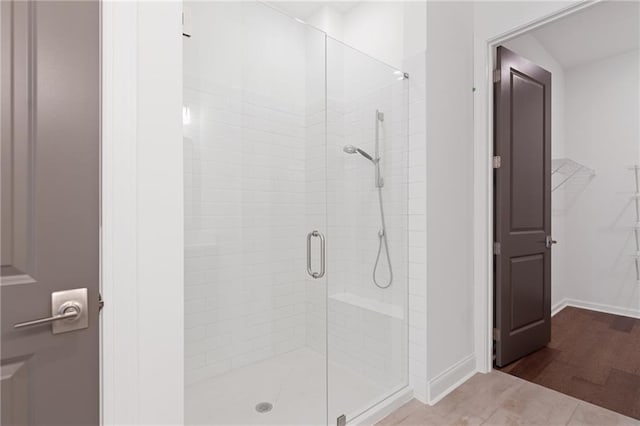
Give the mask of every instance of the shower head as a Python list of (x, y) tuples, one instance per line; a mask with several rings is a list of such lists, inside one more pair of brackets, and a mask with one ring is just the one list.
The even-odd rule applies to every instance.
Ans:
[(343, 149), (344, 152), (349, 154), (353, 154), (357, 153), (361, 155), (370, 161), (375, 164), (376, 162), (366, 151), (362, 150), (359, 148), (352, 145), (345, 145)]
[(357, 148), (355, 146), (351, 145), (345, 145), (343, 149), (344, 152), (350, 154), (354, 154), (357, 152)]

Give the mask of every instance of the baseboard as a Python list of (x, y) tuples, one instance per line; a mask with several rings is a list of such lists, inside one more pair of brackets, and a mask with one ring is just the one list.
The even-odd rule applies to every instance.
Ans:
[(551, 314), (552, 318), (554, 316), (568, 306), (567, 303), (567, 298), (563, 299), (559, 302), (552, 306), (551, 310)]
[(575, 299), (565, 298), (554, 306), (552, 309), (552, 316), (556, 314), (566, 307), (569, 306), (601, 312), (640, 319), (640, 309), (634, 309), (615, 306), (583, 301)]
[(476, 373), (476, 362), (475, 355), (471, 354), (461, 360), (428, 382), (428, 401), (429, 405), (434, 405), (443, 398), (471, 377)]
[(358, 416), (348, 421), (348, 425), (361, 425), (366, 426), (375, 424), (408, 402), (413, 398), (413, 392), (411, 388), (407, 386), (405, 386)]
[[(415, 387), (413, 390), (413, 398), (421, 402), (426, 405), (427, 403), (428, 405), (428, 398), (426, 394), (421, 392), (416, 391)], [(426, 390), (426, 382), (425, 384), (425, 392)]]

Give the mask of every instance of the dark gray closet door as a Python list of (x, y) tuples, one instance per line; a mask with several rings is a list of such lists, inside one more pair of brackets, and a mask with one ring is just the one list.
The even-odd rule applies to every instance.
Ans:
[(544, 346), (550, 341), (551, 323), (551, 253), (547, 243), (551, 230), (551, 73), (503, 47), (497, 49), (497, 67), (500, 78), (494, 78), (495, 155), (499, 156), (501, 164), (495, 171), (494, 189), (496, 253), (494, 267), (495, 279), (494, 298), (494, 314), (496, 346), (496, 364), (501, 367)]
[[(3, 197), (2, 212), (12, 217), (2, 222), (2, 232), (9, 232), (12, 236), (3, 240), (1, 299), (2, 425), (97, 425), (99, 421), (99, 326), (98, 322), (99, 258), (100, 30), (100, 7), (98, 1), (46, 1), (1, 1), (2, 35), (2, 147), (3, 167), (3, 191), (10, 191), (12, 197)], [(68, 306), (60, 312), (51, 305), (54, 293), (70, 289), (86, 289), (87, 301), (80, 311)], [(57, 314), (72, 314), (72, 317), (16, 329), (14, 324), (53, 316)], [(86, 290), (80, 290), (60, 300), (75, 303)]]

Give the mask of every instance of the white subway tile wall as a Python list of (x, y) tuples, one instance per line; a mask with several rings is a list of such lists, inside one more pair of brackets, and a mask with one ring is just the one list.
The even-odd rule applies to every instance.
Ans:
[(409, 171), (408, 196), (410, 208), (408, 214), (408, 241), (409, 251), (408, 270), (409, 302), (409, 335), (408, 339), (409, 383), (414, 391), (414, 395), (423, 402), (427, 402), (427, 294), (426, 287), (427, 267), (426, 263), (427, 255), (426, 210), (427, 205), (426, 188), (426, 51), (403, 61), (404, 70), (410, 74), (409, 83)]
[[(383, 392), (379, 396), (408, 382), (407, 341), (408, 197), (408, 82), (391, 68), (337, 42), (328, 39), (327, 60), (331, 65), (327, 77), (328, 111), (327, 129), (328, 193), (328, 216), (330, 243), (328, 257), (330, 266), (328, 323), (329, 362), (343, 365), (374, 382)], [(345, 145), (354, 145), (375, 156), (376, 125), (378, 127), (381, 173), (384, 185), (381, 189), (393, 276), (393, 281), (387, 289), (381, 289), (374, 284), (373, 273), (379, 248), (379, 233), (382, 229), (381, 214), (373, 164), (361, 156), (346, 154), (343, 149)], [(383, 247), (376, 273), (378, 284), (387, 286), (391, 276)], [(379, 122), (376, 112), (384, 114)]]
[(305, 290), (303, 280), (305, 217), (304, 147), (305, 123), (304, 107), (269, 101), (237, 89), (216, 88), (215, 93), (185, 88), (185, 101), (190, 109), (193, 128), (185, 132), (185, 201), (186, 205), (185, 256), (186, 267), (185, 308), (187, 383), (302, 347), (305, 343)]

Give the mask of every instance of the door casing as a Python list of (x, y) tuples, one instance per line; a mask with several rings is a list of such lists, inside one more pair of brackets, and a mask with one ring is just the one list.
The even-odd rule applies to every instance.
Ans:
[(172, 0), (164, 2), (102, 2), (102, 221), (101, 288), (105, 303), (101, 320), (102, 420), (103, 425), (140, 424), (183, 424), (183, 353), (184, 341), (183, 312), (183, 231), (182, 107), (182, 2)]
[(474, 188), (474, 319), (475, 351), (477, 370), (484, 373), (490, 372), (493, 367), (493, 263), (494, 259), (493, 252), (494, 218), (493, 203), (494, 194), (493, 187), (493, 169), (492, 165), (494, 133), (493, 124), (493, 71), (496, 67), (496, 50), (499, 45), (542, 26), (583, 10), (603, 1), (601, 0), (590, 0), (563, 7), (549, 14), (491, 37), (476, 44), (474, 57), (483, 59), (485, 66), (481, 77), (477, 79), (479, 67), (476, 67), (476, 79), (482, 86), (483, 95), (474, 100), (475, 117), (480, 117), (474, 124), (474, 181), (478, 182)]

